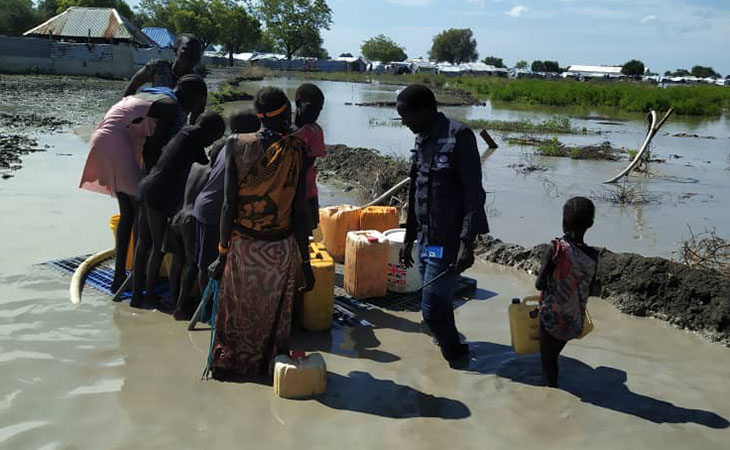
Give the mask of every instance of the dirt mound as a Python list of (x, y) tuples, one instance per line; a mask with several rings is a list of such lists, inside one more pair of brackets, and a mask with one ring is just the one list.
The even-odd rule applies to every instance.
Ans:
[[(596, 280), (601, 292), (601, 296), (617, 306), (622, 312), (638, 316), (650, 316), (664, 320), (678, 327), (699, 332), (708, 338), (730, 346), (730, 280), (717, 272), (694, 269), (666, 259), (654, 257), (650, 258), (628, 253), (616, 253), (603, 249), (601, 252)], [(546, 243), (530, 249), (489, 237), (477, 245), (477, 254), (485, 260), (514, 267), (535, 274), (539, 269), (542, 256), (550, 248)]]
[(410, 167), (410, 162), (405, 159), (381, 155), (375, 149), (359, 148), (353, 148), (343, 145), (327, 145), (327, 156), (317, 160), (317, 167), (319, 175), (322, 180), (328, 179), (337, 181), (357, 190), (363, 201), (369, 201), (377, 197), (409, 175)]

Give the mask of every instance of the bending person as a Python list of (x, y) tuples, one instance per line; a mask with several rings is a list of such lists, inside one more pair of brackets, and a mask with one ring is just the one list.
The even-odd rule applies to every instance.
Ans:
[(114, 276), (111, 286), (113, 292), (117, 291), (126, 278), (125, 263), (130, 239), (136, 215), (136, 203), (139, 195), (138, 186), (145, 173), (145, 167), (151, 167), (159, 156), (161, 149), (178, 130), (183, 120), (182, 115), (200, 105), (191, 96), (190, 82), (185, 82), (174, 91), (166, 88), (149, 90), (145, 89), (140, 94), (126, 97), (111, 107), (93, 134), (91, 140), (90, 149), (80, 183), (81, 188), (118, 198), (120, 217), (116, 233), (116, 255)]
[(290, 135), (291, 121), (291, 104), (285, 93), (277, 88), (264, 88), (256, 94), (255, 107), (263, 127), (257, 134), (231, 135), (226, 144), (224, 204), (221, 219), (219, 257), (211, 266), (211, 276), (223, 279), (217, 310), (212, 357), (212, 376), (217, 379), (271, 375), (274, 355), (288, 353), (291, 328), (291, 313), (300, 273), (304, 273), (304, 290), (312, 290), (314, 279), (309, 260), (308, 237), (312, 229), (312, 220), (307, 212), (304, 157), (307, 150), (302, 140)]
[(197, 124), (185, 127), (166, 145), (158, 162), (140, 183), (140, 195), (141, 203), (138, 224), (139, 237), (135, 254), (133, 295), (131, 305), (140, 308), (143, 304), (143, 283), (146, 289), (147, 306), (159, 308), (155, 292), (158, 275), (163, 255), (163, 239), (170, 218), (179, 210), (182, 203), (189, 171), (194, 162), (208, 163), (205, 148), (213, 143), (225, 133), (225, 123), (219, 113), (207, 112), (200, 117)]

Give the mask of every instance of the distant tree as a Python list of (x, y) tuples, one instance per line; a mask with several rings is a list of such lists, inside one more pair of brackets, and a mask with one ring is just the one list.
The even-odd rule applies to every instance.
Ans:
[(678, 69), (673, 72), (668, 72), (669, 76), (680, 77), (692, 76), (691, 75), (691, 74), (688, 70), (684, 69)]
[(517, 62), (515, 66), (518, 69), (526, 69), (528, 66), (528, 62), (524, 60), (521, 60)]
[(56, 15), (58, 10), (58, 0), (40, 0), (37, 4), (36, 11), (37, 9), (38, 17), (39, 21), (43, 22)]
[(561, 71), (559, 64), (557, 61), (544, 61), (545, 72), (557, 73)]
[(233, 67), (233, 54), (252, 49), (259, 39), (261, 34), (260, 25), (259, 21), (253, 16), (249, 14), (244, 6), (231, 1), (213, 0), (211, 3), (211, 8), (214, 19), (219, 25), (217, 42), (223, 45), (225, 49), (229, 54), (229, 65)]
[(381, 34), (365, 41), (361, 47), (361, 52), (364, 57), (372, 61), (393, 62), (400, 62), (408, 58), (404, 48), (385, 35)]
[(706, 67), (697, 65), (692, 68), (691, 73), (692, 76), (700, 78), (719, 78), (722, 76), (711, 67)]
[(212, 43), (220, 43), (222, 23), (226, 17), (216, 16), (215, 10), (221, 8), (221, 4), (229, 6), (235, 2), (228, 0), (141, 0), (138, 9), (138, 17), (136, 21), (140, 26), (150, 26), (163, 27), (177, 34), (186, 33), (192, 33), (200, 38), (205, 48)]
[(0, 35), (18, 36), (37, 25), (38, 19), (35, 9), (31, 0), (0, 0)]
[(329, 29), (332, 22), (332, 12), (325, 0), (259, 0), (259, 12), (266, 27), (272, 38), (285, 53), (287, 58), (291, 58), (301, 48), (309, 46), (319, 46), (320, 29)]
[(477, 47), (477, 43), (473, 36), (472, 30), (468, 29), (454, 29), (452, 28), (444, 31), (434, 37), (432, 47), (429, 53), (431, 59), (437, 61), (445, 61), (453, 64), (457, 64), (476, 61), (478, 57)]
[(546, 67), (544, 62), (542, 61), (536, 60), (532, 62), (531, 67), (532, 72), (547, 72)]
[(484, 58), (483, 62), (484, 64), (491, 65), (497, 68), (505, 68), (505, 66), (502, 58), (498, 58), (493, 56), (489, 56), (485, 58)]
[(316, 38), (312, 37), (311, 39), (308, 39), (304, 46), (298, 50), (295, 54), (297, 56), (309, 58), (325, 59), (329, 59), (329, 55), (327, 50), (323, 46), (323, 40), (318, 32)]
[(274, 39), (268, 31), (265, 30), (261, 32), (260, 37), (258, 41), (254, 46), (254, 50), (258, 52), (265, 53), (278, 53), (282, 51)]
[(134, 20), (134, 13), (128, 4), (123, 0), (57, 0), (57, 13), (60, 13), (71, 7), (77, 6), (88, 7), (94, 7), (115, 8), (121, 15), (130, 20)]
[(730, 79), (730, 74), (729, 74), (727, 75), (726, 75), (725, 79)]
[(633, 59), (627, 62), (623, 65), (621, 70), (622, 74), (629, 76), (642, 76), (645, 72), (645, 67), (644, 63), (638, 60)]

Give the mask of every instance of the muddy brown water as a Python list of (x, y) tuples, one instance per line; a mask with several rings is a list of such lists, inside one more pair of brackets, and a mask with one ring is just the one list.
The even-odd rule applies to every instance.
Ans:
[[(268, 385), (199, 382), (209, 341), (207, 331), (186, 332), (185, 326), (158, 312), (133, 310), (86, 288), (81, 307), (68, 303), (68, 278), (37, 263), (110, 248), (113, 244), (107, 218), (117, 210), (112, 199), (77, 189), (90, 127), (77, 132), (38, 136), (40, 143), (54, 148), (24, 157), (24, 168), (0, 184), (0, 437), (0, 449), (52, 449), (227, 448), (253, 445), (257, 448), (377, 448), (516, 448), (558, 447), (569, 448), (726, 448), (730, 440), (728, 390), (730, 355), (727, 349), (659, 321), (625, 316), (605, 302), (593, 298), (589, 304), (597, 329), (583, 340), (569, 343), (561, 360), (563, 390), (539, 388), (539, 362), (535, 355), (517, 356), (510, 349), (507, 309), (511, 297), (533, 294), (529, 275), (481, 262), (468, 273), (479, 281), (477, 298), (459, 305), (456, 312), (458, 326), (473, 349), (467, 369), (450, 370), (421, 328), (418, 312), (355, 311), (375, 327), (344, 327), (330, 332), (295, 336), (295, 347), (324, 353), (330, 374), (327, 395), (307, 402), (277, 399)], [(504, 146), (488, 160), (486, 185), (500, 213), (492, 218), (495, 235), (525, 244), (550, 237), (556, 230), (531, 226), (536, 222), (543, 224), (566, 194), (556, 198), (539, 192), (540, 178), (518, 177), (504, 165), (521, 157), (521, 151)], [(344, 98), (370, 102), (392, 96), (394, 88), (324, 83), (329, 102), (322, 119), (329, 142), (372, 147), (405, 155), (413, 142), (407, 130), (398, 127), (354, 126), (372, 115), (385, 120), (392, 111), (344, 106)], [(589, 237), (622, 236), (624, 247), (669, 248), (667, 242), (678, 239), (671, 224), (683, 206), (662, 205), (645, 208), (642, 236), (653, 235), (655, 240), (636, 236), (632, 209), (625, 212), (627, 220), (614, 218), (621, 211), (599, 206), (599, 218), (614, 220), (619, 231), (598, 227)], [(585, 162), (555, 161), (551, 177), (568, 176), (560, 185), (596, 189)], [(711, 203), (688, 202), (682, 221), (693, 216), (715, 218), (718, 229), (728, 220), (723, 195), (715, 195)], [(702, 134), (728, 132), (725, 121), (676, 124), (676, 130)], [(713, 181), (699, 181), (691, 189), (721, 192), (728, 182), (709, 167), (699, 166)], [(726, 164), (721, 136), (692, 151)], [(463, 113), (490, 115), (506, 119), (546, 113), (468, 108)], [(660, 152), (690, 152), (682, 147), (700, 142), (689, 138), (661, 137), (676, 146)], [(354, 200), (331, 187), (324, 187), (325, 205)], [(691, 176), (679, 163), (663, 169), (685, 179)], [(647, 180), (647, 187), (668, 190), (669, 181)], [(611, 163), (595, 163), (600, 175), (614, 173)], [(640, 122), (634, 118), (621, 128), (637, 129), (631, 136), (640, 136)], [(297, 83), (274, 80), (291, 90)], [(587, 137), (566, 137), (581, 142), (594, 142)]]

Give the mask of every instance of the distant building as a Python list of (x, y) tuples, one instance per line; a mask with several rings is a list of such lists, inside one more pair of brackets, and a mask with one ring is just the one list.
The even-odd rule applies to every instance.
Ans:
[(176, 35), (167, 29), (158, 27), (146, 27), (142, 28), (142, 32), (148, 37), (154, 41), (159, 48), (166, 49), (173, 49), (175, 40), (176, 40)]
[(142, 47), (156, 47), (157, 43), (136, 27), (127, 19), (122, 16), (114, 8), (100, 8), (72, 7), (53, 17), (42, 24), (24, 33), (25, 37), (43, 37), (70, 42), (107, 44), (118, 43), (126, 43)]
[(72, 7), (25, 33), (24, 37), (14, 38), (0, 37), (0, 71), (14, 73), (34, 72), (55, 74), (100, 76), (114, 78), (129, 78), (141, 67), (152, 59), (174, 59), (174, 52), (169, 48), (160, 48), (157, 43), (112, 8), (96, 8)]
[(584, 65), (571, 65), (566, 72), (562, 74), (562, 78), (575, 78), (579, 79), (598, 78), (612, 79), (617, 78), (624, 78), (621, 66)]

